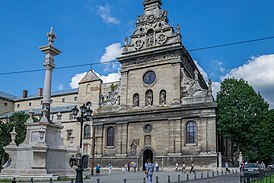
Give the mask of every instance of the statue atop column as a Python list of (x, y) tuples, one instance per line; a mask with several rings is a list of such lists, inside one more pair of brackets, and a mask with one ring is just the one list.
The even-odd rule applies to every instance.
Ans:
[(49, 44), (48, 42), (49, 45), (53, 45), (53, 41), (54, 42), (56, 38), (56, 33), (55, 35), (54, 30), (52, 26), (49, 33), (47, 33), (48, 40)]

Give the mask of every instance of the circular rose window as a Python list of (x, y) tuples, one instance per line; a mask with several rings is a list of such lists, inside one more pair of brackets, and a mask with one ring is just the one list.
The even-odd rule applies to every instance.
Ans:
[(151, 132), (152, 130), (152, 126), (150, 124), (146, 124), (144, 127), (144, 131), (147, 133)]
[(155, 72), (151, 71), (149, 71), (145, 73), (143, 77), (143, 82), (148, 85), (150, 85), (155, 82), (156, 78), (156, 76)]

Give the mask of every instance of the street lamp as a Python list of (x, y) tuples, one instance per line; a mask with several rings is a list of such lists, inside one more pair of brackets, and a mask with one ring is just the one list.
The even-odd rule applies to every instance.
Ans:
[[(72, 109), (72, 113), (75, 118), (76, 116), (77, 121), (80, 122), (80, 150), (78, 159), (77, 164), (76, 175), (76, 179), (75, 183), (83, 183), (83, 173), (82, 156), (82, 132), (84, 119), (88, 121), (91, 119), (92, 110), (84, 104), (80, 107), (80, 116), (77, 116), (79, 111), (79, 110), (76, 106)], [(87, 104), (88, 106), (90, 105), (88, 104)]]

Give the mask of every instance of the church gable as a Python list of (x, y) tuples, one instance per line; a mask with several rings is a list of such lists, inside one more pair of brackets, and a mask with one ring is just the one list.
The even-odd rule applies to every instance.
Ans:
[(88, 82), (97, 81), (101, 81), (101, 80), (91, 69), (82, 79), (79, 83), (80, 84)]
[(117, 90), (109, 92), (109, 94), (101, 97), (101, 102), (102, 111), (117, 111), (144, 109), (147, 110), (164, 107), (175, 107), (187, 104), (197, 103), (212, 102), (212, 100), (205, 100), (205, 98), (209, 99), (208, 87), (193, 60), (183, 45), (179, 25), (175, 28), (169, 25), (168, 12), (161, 8), (162, 0), (146, 0), (143, 2), (144, 8), (144, 13), (138, 16), (136, 23), (136, 29), (130, 37), (125, 39), (124, 49), (121, 57), (117, 58), (121, 64), (121, 78), (119, 87)]
[(144, 50), (150, 49), (155, 47), (159, 47), (158, 48), (173, 44), (177, 44), (181, 45), (181, 41), (180, 28), (178, 24), (177, 29), (175, 33), (173, 27), (169, 26), (169, 21), (167, 16), (168, 12), (166, 10), (162, 10), (161, 7), (162, 2), (158, 0), (148, 0), (143, 3), (145, 7), (145, 11), (143, 15), (139, 15), (136, 22), (136, 28), (134, 32), (130, 38), (130, 42), (126, 37), (123, 54), (124, 55), (128, 54), (132, 52), (138, 52)]

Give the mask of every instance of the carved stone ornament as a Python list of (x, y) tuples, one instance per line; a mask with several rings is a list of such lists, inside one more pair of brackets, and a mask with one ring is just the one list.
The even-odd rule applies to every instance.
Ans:
[[(182, 86), (183, 97), (205, 97), (207, 94), (207, 90), (206, 90), (202, 88), (201, 87), (198, 81), (198, 79), (193, 79), (186, 76), (184, 69), (181, 69), (182, 77), (181, 88)], [(195, 76), (196, 77), (198, 77), (196, 73)]]
[(163, 34), (158, 35), (157, 38), (157, 42), (160, 44), (164, 44), (167, 40), (167, 36), (166, 35), (162, 33)]
[(139, 49), (143, 47), (144, 42), (141, 40), (139, 39), (135, 41), (134, 46), (136, 49)]
[(147, 21), (150, 23), (152, 23), (154, 20), (154, 15), (150, 15), (147, 17)]
[(131, 156), (135, 156), (137, 152), (137, 145), (134, 143), (133, 142), (130, 146), (131, 150)]

